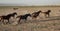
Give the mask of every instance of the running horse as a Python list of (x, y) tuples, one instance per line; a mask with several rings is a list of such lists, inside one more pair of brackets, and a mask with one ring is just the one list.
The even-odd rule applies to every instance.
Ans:
[(32, 19), (35, 18), (37, 18), (41, 12), (41, 10), (40, 10), (37, 12), (32, 13), (31, 17), (32, 15)]
[(19, 24), (21, 20), (21, 19), (25, 19), (25, 23), (26, 21), (28, 16), (32, 17), (31, 16), (30, 12), (29, 14), (20, 15), (15, 18), (19, 18), (18, 23)]
[(9, 21), (5, 24), (10, 23), (9, 20), (10, 18), (15, 16), (16, 15), (18, 14), (15, 12), (7, 15), (4, 15), (0, 16), (0, 20), (1, 22), (1, 19), (4, 24), (4, 20), (8, 20)]
[(49, 10), (45, 12), (41, 12), (45, 14), (45, 17), (49, 17), (51, 12), (51, 10)]

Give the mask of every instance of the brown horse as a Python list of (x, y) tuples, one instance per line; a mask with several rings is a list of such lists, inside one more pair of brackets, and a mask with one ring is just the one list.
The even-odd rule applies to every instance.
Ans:
[(32, 15), (32, 19), (35, 18), (37, 18), (41, 12), (41, 9), (40, 11), (32, 13), (31, 17)]
[(5, 15), (0, 16), (0, 21), (3, 20), (2, 22), (4, 23), (4, 20), (8, 20), (7, 24), (8, 23), (9, 23), (10, 16), (11, 17), (13, 17), (18, 14), (15, 12), (11, 14)]
[(45, 14), (45, 18), (46, 17), (48, 16), (49, 18), (51, 10), (49, 10), (45, 12), (41, 12)]
[(30, 12), (29, 14), (20, 15), (15, 18), (19, 18), (18, 25), (20, 23), (21, 19), (25, 19), (25, 23), (26, 21), (28, 16), (32, 17), (31, 16)]

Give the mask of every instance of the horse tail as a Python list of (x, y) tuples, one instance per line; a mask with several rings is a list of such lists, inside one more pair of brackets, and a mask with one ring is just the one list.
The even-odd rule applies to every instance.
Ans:
[(0, 23), (2, 19), (2, 16), (0, 16)]
[(22, 16), (20, 16), (15, 17), (18, 18)]

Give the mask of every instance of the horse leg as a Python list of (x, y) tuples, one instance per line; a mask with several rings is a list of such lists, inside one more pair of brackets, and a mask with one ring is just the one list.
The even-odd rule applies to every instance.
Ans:
[(9, 19), (6, 19), (9, 21), (5, 24), (9, 24), (8, 23), (10, 24)]
[(21, 19), (19, 19), (18, 24), (20, 23)]
[(47, 16), (50, 17), (50, 14), (48, 12)]
[(9, 18), (8, 20), (9, 25), (10, 23)]
[(4, 19), (2, 19), (3, 24), (5, 24)]
[(47, 14), (45, 14), (45, 18), (47, 18)]
[(32, 17), (33, 20), (34, 18), (34, 16), (30, 16)]
[(27, 19), (26, 17), (24, 22), (26, 23)]
[(0, 21), (1, 23), (1, 18)]
[(32, 18), (33, 20), (33, 17)]
[(1, 20), (3, 19), (1, 18), (0, 17), (0, 22), (3, 22)]

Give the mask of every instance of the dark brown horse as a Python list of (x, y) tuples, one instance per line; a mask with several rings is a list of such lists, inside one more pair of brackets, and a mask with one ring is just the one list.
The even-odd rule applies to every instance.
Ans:
[(41, 12), (41, 9), (40, 11), (32, 13), (32, 19), (35, 18), (37, 18)]
[(6, 15), (4, 15), (0, 16), (0, 20), (1, 18), (0, 22), (2, 19), (3, 21), (2, 22), (4, 23), (4, 20), (8, 20), (7, 24), (8, 23), (9, 23), (10, 16), (11, 17), (13, 17), (18, 14), (15, 12), (14, 13)]
[(31, 14), (27, 14), (23, 15), (20, 15), (15, 18), (19, 18), (18, 25), (20, 23), (21, 19), (25, 19), (25, 23), (26, 21), (28, 16), (32, 17), (31, 16)]
[(45, 14), (45, 18), (46, 17), (48, 16), (49, 18), (51, 10), (49, 10), (45, 12), (41, 12)]

